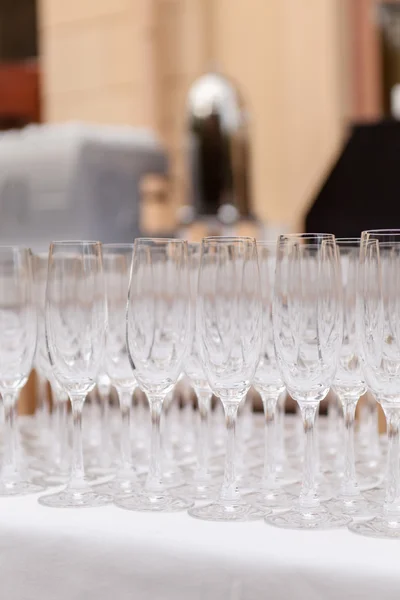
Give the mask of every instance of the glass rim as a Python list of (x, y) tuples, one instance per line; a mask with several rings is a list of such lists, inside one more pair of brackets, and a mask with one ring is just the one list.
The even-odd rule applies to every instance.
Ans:
[(278, 239), (287, 237), (290, 238), (311, 239), (316, 238), (327, 238), (331, 239), (331, 238), (335, 239), (335, 235), (334, 234), (325, 232), (326, 233), (311, 232), (313, 233), (293, 233), (279, 234)]
[(249, 236), (207, 236), (202, 238), (201, 244), (206, 243), (221, 243), (223, 242), (228, 243), (241, 242), (239, 241), (247, 242), (256, 243), (256, 238)]
[(385, 241), (389, 241), (392, 237), (392, 243), (395, 243), (397, 239), (400, 240), (400, 229), (382, 229), (380, 230), (366, 230), (362, 232), (361, 237), (361, 244), (365, 244), (368, 241), (375, 240), (379, 243)]
[(328, 240), (335, 241), (335, 235), (332, 233), (281, 233), (278, 237), (277, 243), (278, 243), (286, 239), (289, 240), (306, 240), (304, 241), (311, 240)]
[[(325, 240), (322, 240), (322, 242), (318, 244), (319, 243), (309, 244), (298, 244), (299, 247), (303, 249), (321, 249), (323, 244), (321, 243)], [(334, 246), (335, 248), (336, 244), (334, 240), (326, 240), (333, 248)]]
[(156, 243), (154, 244), (163, 243), (172, 243), (187, 244), (187, 240), (180, 238), (164, 238), (156, 237), (158, 238), (144, 237), (138, 237), (140, 238), (135, 238), (134, 243), (134, 245), (138, 243)]
[(29, 253), (33, 255), (33, 254), (30, 248), (25, 246), (11, 245), (7, 245), (3, 244), (5, 245), (0, 245), (0, 251), (8, 250), (8, 251), (12, 250), (13, 252), (17, 251), (21, 252), (25, 252)]
[(355, 250), (359, 251), (362, 246), (362, 243), (361, 238), (335, 238), (335, 242), (339, 250)]
[(370, 229), (362, 231), (362, 236), (367, 235), (375, 234), (380, 235), (390, 236), (391, 235), (400, 235), (400, 230), (399, 228), (397, 229)]
[(256, 240), (256, 244), (260, 246), (271, 247), (275, 247), (276, 249), (277, 243), (277, 239), (276, 241), (268, 240)]
[(114, 243), (110, 243), (108, 244), (102, 244), (103, 249), (133, 249), (134, 247), (134, 243), (120, 243), (122, 244)]
[(89, 245), (102, 245), (101, 241), (95, 240), (55, 240), (50, 243), (50, 246), (59, 245), (73, 246), (77, 246), (82, 245), (80, 246)]

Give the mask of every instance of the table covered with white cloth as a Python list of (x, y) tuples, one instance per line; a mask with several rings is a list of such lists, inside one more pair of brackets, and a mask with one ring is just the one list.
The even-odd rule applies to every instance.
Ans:
[(396, 540), (362, 538), (345, 530), (327, 531), (297, 531), (276, 529), (262, 522), (234, 523), (217, 523), (198, 521), (184, 514), (153, 514), (130, 512), (111, 506), (89, 509), (51, 509), (38, 505), (35, 496), (0, 498), (0, 600), (72, 600), (94, 598), (98, 600), (201, 600), (243, 600), (304, 598), (308, 600), (350, 599), (397, 600), (400, 596), (400, 546)]

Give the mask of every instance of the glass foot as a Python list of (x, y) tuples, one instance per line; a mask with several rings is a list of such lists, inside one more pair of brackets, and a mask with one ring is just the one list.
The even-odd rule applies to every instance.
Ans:
[(261, 480), (252, 474), (242, 473), (236, 476), (236, 484), (239, 490), (246, 490), (250, 491), (258, 488)]
[(102, 466), (98, 465), (100, 466), (90, 466), (86, 468), (85, 467), (85, 471), (86, 475), (99, 479), (100, 478), (114, 475), (116, 471), (116, 467), (112, 465), (108, 466)]
[(297, 470), (293, 468), (288, 464), (285, 463), (277, 466), (276, 473), (276, 477), (278, 482), (283, 485), (289, 485), (298, 483), (301, 479), (301, 470)]
[(350, 497), (339, 497), (335, 499), (332, 499), (324, 505), (329, 512), (336, 515), (342, 515), (350, 517), (354, 519), (368, 519), (373, 517), (379, 512), (379, 506), (366, 500), (361, 494), (360, 496)]
[(103, 494), (111, 494), (114, 496), (121, 496), (130, 495), (134, 494), (142, 489), (142, 485), (138, 479), (129, 480), (125, 480), (119, 479), (114, 478), (113, 480), (99, 484), (93, 485), (92, 488), (96, 493)]
[(0, 481), (0, 496), (7, 496), (24, 495), (33, 494), (44, 491), (45, 487), (36, 484), (28, 481)]
[(173, 496), (166, 492), (152, 492), (144, 490), (141, 492), (124, 498), (120, 497), (114, 500), (115, 505), (126, 510), (145, 512), (149, 511), (154, 512), (178, 512), (185, 511), (194, 505), (193, 501), (178, 497)]
[(35, 484), (40, 485), (44, 487), (56, 487), (62, 485), (67, 485), (69, 478), (69, 474), (56, 473), (50, 474), (51, 473), (36, 477), (33, 480)]
[(375, 488), (381, 484), (383, 477), (382, 475), (372, 475), (359, 476), (357, 477), (359, 489), (363, 492), (371, 490)]
[[(320, 502), (325, 502), (329, 500), (333, 497), (333, 491), (331, 486), (328, 482), (324, 481), (320, 481), (316, 483), (316, 489)], [(297, 498), (299, 498), (302, 486), (301, 483), (296, 483), (291, 485), (287, 486), (286, 490)]]
[[(179, 470), (174, 470), (166, 471), (162, 473), (162, 483), (165, 488), (173, 488), (178, 487), (186, 483), (182, 472), (179, 468)], [(138, 478), (144, 482), (147, 480), (148, 474), (146, 473), (141, 473)]]
[(263, 490), (260, 491), (245, 495), (245, 500), (257, 508), (262, 510), (267, 509), (280, 510), (284, 510), (292, 508), (298, 498), (288, 493), (284, 489), (279, 489)]
[(357, 461), (356, 466), (357, 474), (358, 472), (360, 479), (364, 476), (375, 475), (380, 475), (385, 467), (380, 456), (376, 458), (372, 457), (368, 459), (362, 460)]
[(366, 491), (363, 495), (366, 499), (372, 502), (382, 505), (385, 499), (386, 492), (385, 487), (381, 486), (377, 486), (376, 488)]
[(395, 538), (400, 539), (400, 522), (396, 521), (392, 522), (378, 517), (368, 521), (359, 521), (351, 523), (348, 528), (351, 531), (357, 534), (369, 537), (380, 538)]
[(47, 495), (39, 497), (38, 502), (44, 506), (58, 508), (74, 508), (97, 507), (103, 506), (112, 503), (112, 495), (101, 495), (94, 492), (91, 488), (88, 489), (84, 488), (81, 492), (67, 488), (57, 493)]
[(224, 504), (220, 502), (211, 503), (204, 506), (196, 506), (188, 511), (189, 515), (195, 518), (208, 521), (218, 521), (227, 522), (238, 521), (240, 522), (258, 520), (263, 519), (266, 515), (270, 513), (269, 509), (260, 510), (260, 509), (250, 504), (240, 500), (231, 504)]
[(343, 527), (347, 525), (351, 522), (351, 517), (334, 515), (320, 507), (317, 509), (312, 509), (308, 512), (300, 511), (297, 507), (285, 512), (275, 514), (265, 519), (266, 523), (280, 528), (291, 529), (324, 530)]
[(189, 499), (193, 501), (202, 500), (214, 500), (218, 496), (221, 486), (215, 483), (215, 481), (207, 481), (209, 480), (203, 482), (199, 481), (186, 484), (177, 488), (176, 487), (176, 491), (182, 498)]

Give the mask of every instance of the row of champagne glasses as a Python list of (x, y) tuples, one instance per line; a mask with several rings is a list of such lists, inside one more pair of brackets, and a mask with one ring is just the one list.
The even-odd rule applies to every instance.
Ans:
[[(188, 508), (191, 502), (167, 491), (160, 468), (160, 416), (163, 403), (184, 369), (190, 376), (199, 399), (204, 430), (212, 391), (220, 398), (225, 409), (228, 438), (224, 479), (218, 502), (190, 509), (193, 517), (222, 520), (261, 518), (268, 508), (293, 506), (293, 498), (277, 484), (272, 431), (277, 398), (285, 386), (300, 405), (307, 437), (303, 483), (298, 504), (288, 512), (270, 516), (271, 524), (293, 527), (337, 526), (348, 522), (363, 500), (355, 482), (352, 452), (352, 434), (355, 402), (366, 387), (361, 374), (359, 351), (355, 346), (355, 295), (350, 291), (344, 330), (341, 276), (339, 265), (357, 242), (337, 243), (332, 235), (281, 236), (277, 246), (259, 243), (249, 238), (207, 238), (201, 248), (192, 246), (188, 257), (186, 243), (180, 240), (136, 240), (135, 247), (103, 247), (98, 243), (54, 243), (50, 250), (47, 281), (44, 344), (38, 343), (49, 366), (48, 378), (71, 398), (74, 427), (72, 473), (66, 491), (42, 497), (40, 502), (52, 506), (89, 506), (110, 502), (108, 491), (122, 492), (117, 502), (125, 508), (141, 510)], [(106, 370), (119, 395), (123, 420), (120, 468), (105, 492), (89, 486), (84, 477), (81, 434), (81, 417), (84, 398), (94, 386), (102, 369)], [(341, 494), (335, 507), (321, 506), (314, 471), (314, 422), (318, 404), (334, 384), (346, 413), (346, 469)], [(238, 407), (253, 382), (262, 395), (267, 424), (265, 469), (260, 492), (255, 498), (242, 498), (238, 491), (234, 455), (235, 424)], [(143, 488), (134, 470), (130, 445), (128, 407), (136, 381), (146, 393), (150, 403), (152, 428), (150, 470)], [(207, 449), (203, 433), (203, 453), (194, 476), (194, 498), (212, 482), (206, 466)], [(7, 424), (13, 420), (10, 402), (2, 386)], [(369, 250), (364, 261), (381, 269), (380, 258)], [(16, 444), (6, 441), (4, 465), (15, 462), (7, 456)], [(23, 385), (29, 371), (29, 363), (21, 378), (13, 388)], [(127, 319), (125, 309), (129, 274), (131, 272)], [(25, 482), (9, 480), (10, 489)], [(269, 283), (275, 272), (275, 294)], [(338, 250), (342, 245), (343, 259), (338, 261)], [(28, 315), (31, 303), (24, 303)]]

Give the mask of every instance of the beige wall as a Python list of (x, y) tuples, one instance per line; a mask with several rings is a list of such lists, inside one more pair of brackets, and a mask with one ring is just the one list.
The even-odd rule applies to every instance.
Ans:
[(339, 24), (341, 0), (270, 0), (266, 3), (262, 0), (218, 0), (218, 55), (222, 70), (236, 80), (246, 93), (251, 111), (253, 130), (253, 168), (254, 196), (259, 216), (265, 220), (285, 224), (292, 228), (299, 227), (299, 218), (337, 151), (343, 132), (345, 106), (342, 91), (344, 80), (341, 70), (341, 34)]
[(45, 118), (51, 122), (78, 119), (103, 123), (143, 125), (154, 126), (154, 107), (152, 59), (153, 46), (148, 42), (152, 31), (149, 16), (150, 1), (144, 0), (40, 0), (39, 6), (40, 38), (43, 75), (43, 101)]
[(253, 204), (257, 214), (263, 220), (293, 229), (298, 227), (308, 201), (338, 149), (343, 132), (345, 107), (346, 61), (343, 52), (343, 0), (155, 0), (41, 0), (40, 21), (44, 75), (43, 85), (45, 116), (50, 122), (74, 119), (155, 127), (171, 152), (173, 183), (172, 201), (174, 208), (185, 199), (184, 114), (186, 93), (193, 79), (211, 67), (212, 60), (221, 71), (237, 83), (247, 102), (251, 113), (253, 173)]

